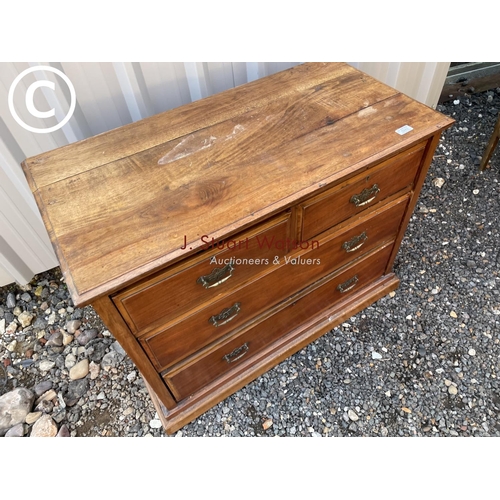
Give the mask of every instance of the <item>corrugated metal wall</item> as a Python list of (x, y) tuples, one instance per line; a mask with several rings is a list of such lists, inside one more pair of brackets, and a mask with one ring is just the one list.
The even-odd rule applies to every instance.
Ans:
[[(20, 163), (26, 158), (120, 126), (291, 67), (299, 63), (254, 62), (250, 63), (0, 63), (0, 287), (15, 281), (22, 283), (30, 281), (33, 275), (58, 265), (36, 205), (21, 170)], [(436, 106), (450, 63), (394, 63), (349, 63), (361, 70), (430, 106)], [(57, 126), (67, 114), (72, 102), (71, 90), (57, 72), (63, 72), (73, 85), (76, 97), (74, 113), (63, 127), (49, 133), (35, 133), (28, 128), (45, 129)], [(13, 84), (24, 71), (46, 65), (44, 70), (32, 71), (19, 80), (15, 88)], [(18, 116), (18, 120), (13, 116), (12, 107)]]

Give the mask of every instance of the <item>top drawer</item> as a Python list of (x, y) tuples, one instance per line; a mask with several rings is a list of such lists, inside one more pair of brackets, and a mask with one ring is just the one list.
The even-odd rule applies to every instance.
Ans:
[[(290, 232), (290, 213), (286, 212), (273, 219), (246, 232), (220, 243), (218, 249), (215, 241), (215, 249), (210, 249), (127, 289), (113, 297), (114, 302), (131, 329), (136, 334), (151, 326), (155, 326), (159, 322), (166, 323), (188, 311), (213, 301), (258, 275), (269, 271), (273, 267), (266, 264), (276, 256), (286, 255)], [(209, 241), (206, 237), (203, 241)]]
[(324, 193), (305, 202), (299, 206), (299, 218), (301, 214), (302, 225), (301, 240), (305, 241), (317, 235), (369, 207), (407, 187), (413, 183), (422, 159), (426, 144), (424, 142), (396, 156), (373, 167), (360, 175), (356, 176)]

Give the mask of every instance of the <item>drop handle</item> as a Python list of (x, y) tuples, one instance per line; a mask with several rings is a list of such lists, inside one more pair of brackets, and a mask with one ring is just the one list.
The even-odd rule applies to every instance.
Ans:
[(249, 348), (247, 344), (248, 343), (246, 343), (241, 346), (237, 348), (236, 348), (230, 353), (223, 356), (223, 359), (228, 363), (232, 363), (242, 358), (247, 352)]
[(359, 280), (357, 275), (354, 276), (343, 283), (342, 283), (337, 286), (337, 291), (338, 289), (341, 293), (345, 293), (355, 287)]
[(358, 249), (365, 243), (368, 238), (366, 231), (363, 231), (360, 235), (356, 236), (350, 240), (345, 242), (342, 244), (342, 248), (347, 252), (352, 252)]
[(353, 195), (349, 201), (357, 207), (363, 206), (368, 204), (375, 199), (380, 190), (379, 185), (375, 184), (370, 188), (364, 189), (361, 193)]
[(214, 268), (210, 274), (204, 276), (200, 276), (196, 281), (198, 283), (202, 285), (206, 289), (214, 287), (219, 285), (229, 279), (232, 275), (234, 269), (233, 265), (230, 263), (222, 268)]
[(241, 304), (238, 302), (232, 306), (223, 310), (219, 314), (212, 316), (208, 321), (216, 327), (221, 326), (227, 323), (236, 317), (239, 312), (241, 308)]

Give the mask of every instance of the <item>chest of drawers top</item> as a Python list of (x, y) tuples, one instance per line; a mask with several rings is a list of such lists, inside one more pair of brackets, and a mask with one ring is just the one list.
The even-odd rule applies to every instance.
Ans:
[(82, 306), (198, 252), (206, 246), (207, 239), (221, 240), (227, 238), (362, 172), (376, 161), (389, 158), (451, 124), (451, 120), (346, 64), (338, 63), (308, 63), (73, 144), (27, 159), (23, 167), (48, 229), (75, 305)]

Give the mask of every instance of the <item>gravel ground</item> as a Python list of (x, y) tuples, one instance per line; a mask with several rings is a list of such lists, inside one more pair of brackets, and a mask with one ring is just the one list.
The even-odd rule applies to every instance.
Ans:
[[(444, 133), (394, 267), (401, 280), (400, 288), (293, 356), (175, 433), (181, 436), (500, 436), (500, 280), (500, 153), (496, 152), (487, 171), (480, 173), (477, 169), (500, 109), (500, 89), (474, 94), (440, 105), (438, 110), (456, 119), (457, 123)], [(20, 432), (28, 437), (34, 430), (32, 420), (47, 414), (58, 431), (74, 436), (165, 436), (139, 373), (91, 308), (74, 309), (59, 268), (36, 276), (28, 286), (11, 285), (0, 289), (0, 396), (18, 387), (28, 388), (43, 400), (34, 402), (30, 423), (24, 423)]]

